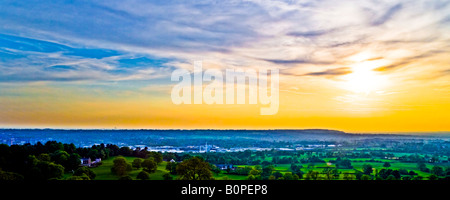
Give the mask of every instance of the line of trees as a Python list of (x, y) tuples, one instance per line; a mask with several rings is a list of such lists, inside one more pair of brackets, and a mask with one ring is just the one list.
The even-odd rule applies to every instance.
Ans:
[[(210, 164), (206, 162), (200, 157), (191, 157), (179, 163), (175, 162), (167, 162), (166, 169), (171, 172), (163, 175), (164, 180), (172, 180), (173, 177), (169, 174), (178, 175), (178, 180), (213, 180), (213, 176)], [(121, 156), (119, 156), (114, 159), (112, 169), (111, 167), (111, 172), (116, 175), (119, 176), (119, 180), (129, 180), (133, 179), (129, 175), (129, 173), (133, 168), (137, 170), (142, 169), (135, 178), (142, 180), (150, 180), (150, 174), (155, 173), (158, 165), (162, 162), (162, 159), (155, 159), (155, 157), (150, 157), (145, 159), (137, 158), (134, 159), (131, 164), (127, 162), (125, 158)]]
[(91, 147), (77, 147), (73, 144), (64, 144), (60, 142), (53, 141), (49, 141), (44, 144), (38, 142), (35, 144), (13, 145), (9, 146), (5, 144), (0, 144), (0, 180), (44, 180), (59, 179), (63, 178), (64, 173), (74, 173), (70, 180), (83, 180), (95, 178), (94, 172), (88, 168), (84, 168), (80, 166), (81, 162), (81, 158), (88, 158), (95, 159), (97, 158), (106, 159), (112, 156), (132, 156), (144, 159), (153, 158), (158, 163), (162, 162), (163, 158), (162, 154), (157, 152), (151, 152), (146, 148), (143, 149), (137, 148), (133, 150), (128, 147), (118, 147), (117, 145), (107, 144), (94, 145)]

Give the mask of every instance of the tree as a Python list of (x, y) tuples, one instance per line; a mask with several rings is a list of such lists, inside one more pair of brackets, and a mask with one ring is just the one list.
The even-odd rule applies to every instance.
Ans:
[(58, 150), (64, 150), (64, 146), (61, 142), (51, 141), (47, 141), (45, 144), (45, 148), (47, 151), (48, 152), (54, 152)]
[(0, 181), (20, 181), (24, 179), (24, 177), (20, 174), (12, 172), (5, 172), (1, 170), (0, 171)]
[(208, 163), (201, 159), (197, 157), (192, 157), (191, 159), (185, 160), (177, 165), (176, 169), (177, 173), (180, 177), (178, 177), (182, 180), (213, 180), (213, 178), (209, 163)]
[(132, 169), (131, 165), (127, 163), (125, 158), (124, 157), (118, 156), (113, 161), (113, 167), (111, 168), (111, 172), (119, 176), (124, 176), (128, 174), (128, 172), (132, 170)]
[(290, 171), (291, 171), (295, 173), (300, 170), (300, 167), (299, 166), (295, 164), (291, 164), (290, 169), (289, 167)]
[(46, 153), (43, 153), (39, 155), (38, 158), (40, 161), (44, 161), (49, 162), (51, 161), (50, 155)]
[(399, 171), (397, 170), (393, 170), (391, 175), (393, 175), (397, 180), (401, 179), (401, 175)]
[(417, 166), (418, 169), (423, 172), (429, 172), (429, 170), (424, 163), (418, 163)]
[[(253, 169), (251, 166), (246, 166), (244, 167), (239, 167), (235, 169), (233, 173), (240, 175), (249, 175), (250, 173)], [(256, 174), (253, 175), (258, 175), (257, 171), (256, 169)], [(229, 171), (228, 173), (230, 173)], [(254, 171), (253, 173), (255, 173)]]
[(401, 176), (402, 175), (408, 175), (409, 174), (407, 170), (402, 168), (403, 169), (398, 169), (398, 170)]
[(122, 147), (118, 150), (118, 154), (124, 156), (131, 156), (133, 151), (128, 147)]
[(286, 172), (283, 176), (284, 180), (294, 180), (294, 176), (293, 176), (292, 172)]
[(432, 170), (431, 168), (431, 173), (437, 176), (442, 176), (444, 175), (444, 171), (442, 167), (438, 166), (433, 166)]
[(156, 163), (158, 164), (162, 162), (163, 161), (163, 157), (161, 153), (159, 152), (148, 152), (148, 158), (153, 158)]
[(176, 160), (177, 159), (174, 153), (168, 152), (169, 153), (164, 153), (163, 155), (163, 159), (169, 161), (173, 159), (174, 160)]
[(350, 160), (346, 158), (340, 159), (338, 158), (336, 161), (336, 168), (343, 169), (351, 169), (354, 167), (351, 165), (351, 161)]
[(169, 174), (171, 173), (166, 173), (163, 175), (163, 179), (166, 180), (171, 180), (174, 178)]
[(149, 173), (153, 173), (155, 172), (157, 168), (157, 164), (154, 160), (153, 158), (148, 158), (144, 160), (141, 165), (144, 171), (148, 172)]
[(299, 178), (296, 179), (301, 179), (303, 176), (303, 172), (301, 170), (302, 166), (300, 165), (291, 164), (290, 169), (291, 172)]
[(79, 154), (75, 153), (72, 153), (67, 161), (66, 165), (64, 166), (68, 171), (77, 169), (81, 162), (81, 160)]
[(338, 179), (340, 175), (340, 173), (338, 169), (336, 168), (334, 169), (332, 169), (331, 172), (333, 176), (333, 178)]
[(280, 179), (278, 178), (283, 177), (283, 175), (280, 171), (276, 171), (271, 175), (274, 175), (276, 179)]
[(272, 173), (274, 169), (275, 169), (273, 165), (266, 165), (268, 166), (264, 166), (262, 172), (261, 176), (262, 175), (264, 177), (269, 177)]
[[(213, 173), (217, 175), (221, 172), (220, 167), (219, 169), (216, 165), (212, 165), (211, 163), (210, 167), (212, 172), (215, 172)], [(166, 167), (167, 169), (167, 166)]]
[(254, 168), (250, 170), (249, 174), (255, 176), (257, 176), (261, 174), (263, 172), (255, 168)]
[(305, 176), (306, 181), (307, 180), (311, 180), (311, 179), (313, 180), (317, 180), (319, 175), (320, 174), (316, 171), (311, 170), (307, 172)]
[(410, 170), (408, 174), (412, 176), (417, 175), (419, 175), (417, 173), (412, 170)]
[(343, 179), (346, 180), (353, 180), (354, 179), (354, 175), (347, 172), (343, 173)]
[(378, 177), (382, 179), (382, 180), (387, 178), (392, 172), (392, 169), (382, 169), (378, 172), (377, 177)]
[(438, 177), (434, 174), (431, 175), (427, 178), (430, 180), (438, 180)]
[(357, 180), (361, 180), (361, 178), (364, 174), (359, 171), (355, 170), (355, 177)]
[(166, 170), (167, 170), (172, 174), (176, 174), (176, 169), (177, 163), (175, 162), (168, 162), (166, 166)]
[(361, 180), (371, 180), (371, 177), (368, 175), (365, 174), (361, 176)]
[(58, 150), (56, 151), (49, 156), (51, 156), (51, 160), (55, 163), (58, 164), (65, 166), (66, 166), (70, 156), (66, 151), (60, 150)]
[(75, 144), (71, 143), (69, 144), (63, 144), (64, 148), (64, 151), (68, 152), (70, 154), (74, 153), (76, 151), (76, 147)]
[(87, 156), (88, 157), (94, 160), (99, 157), (100, 157), (99, 155), (99, 151), (97, 149), (91, 148), (88, 153)]
[(90, 180), (94, 180), (96, 176), (95, 172), (90, 169), (86, 167), (81, 167), (79, 168), (75, 171), (73, 175), (76, 176), (81, 176), (86, 175)]
[(325, 174), (325, 178), (328, 180), (331, 180), (333, 176), (333, 173), (331, 168), (329, 167), (327, 167), (323, 169), (322, 173)]
[(367, 175), (369, 175), (373, 172), (373, 168), (372, 165), (368, 164), (364, 164), (363, 167), (363, 173)]
[(184, 160), (182, 161), (187, 160), (193, 157), (191, 154), (187, 153), (185, 155), (184, 153), (181, 157), (181, 160)]
[(296, 173), (294, 174), (297, 175), (299, 178), (300, 179), (304, 178), (303, 177), (304, 172), (300, 170)]
[(262, 166), (266, 166), (271, 165), (271, 162), (265, 160), (262, 162), (261, 163)]
[(383, 167), (387, 168), (391, 166), (392, 165), (388, 162), (385, 162), (383, 165)]
[(136, 168), (137, 169), (141, 168), (142, 159), (138, 158), (137, 158), (135, 159), (134, 159), (132, 163), (132, 167)]
[(52, 162), (40, 161), (38, 161), (38, 162), (34, 168), (32, 170), (34, 171), (32, 172), (35, 177), (35, 178), (43, 180), (55, 179), (62, 178), (64, 173), (64, 168), (62, 165), (56, 164)]
[(150, 174), (147, 172), (143, 170), (137, 175), (137, 177), (135, 178), (142, 180), (149, 180), (150, 178)]

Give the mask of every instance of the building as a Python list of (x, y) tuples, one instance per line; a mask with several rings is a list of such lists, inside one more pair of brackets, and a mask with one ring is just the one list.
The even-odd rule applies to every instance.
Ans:
[(79, 159), (81, 160), (81, 166), (92, 167), (96, 167), (100, 162), (101, 164), (101, 158), (96, 158), (95, 161), (92, 161), (91, 158), (83, 158)]
[(234, 170), (237, 168), (235, 167), (231, 164), (216, 164), (217, 167), (221, 170), (226, 170), (231, 169), (229, 170)]
[(81, 166), (86, 166), (90, 167), (92, 163), (90, 158), (82, 158), (80, 159), (81, 161)]

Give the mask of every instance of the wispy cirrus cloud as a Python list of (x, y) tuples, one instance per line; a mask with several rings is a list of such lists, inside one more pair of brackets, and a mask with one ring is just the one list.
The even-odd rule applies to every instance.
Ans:
[[(59, 59), (76, 60), (80, 63), (109, 66), (115, 69), (96, 71), (102, 78), (122, 79), (126, 77), (142, 77), (131, 73), (131, 66), (142, 66), (134, 72), (145, 72), (146, 64), (140, 63), (128, 63), (128, 70), (121, 68), (120, 59), (130, 58), (137, 54), (155, 60), (166, 60), (162, 63), (151, 63), (160, 67), (178, 67), (177, 63), (182, 65), (197, 59), (210, 59), (225, 66), (234, 64), (238, 61), (248, 66), (271, 66), (286, 69), (297, 69), (307, 74), (323, 71), (330, 76), (339, 76), (346, 73), (334, 73), (354, 62), (348, 59), (363, 50), (373, 49), (375, 53), (371, 56), (382, 58), (392, 63), (376, 70), (386, 70), (401, 67), (411, 61), (418, 62), (425, 57), (419, 56), (435, 54), (437, 49), (448, 52), (446, 45), (450, 39), (449, 28), (450, 9), (449, 2), (443, 1), (341, 1), (337, 2), (329, 0), (317, 1), (215, 1), (188, 2), (184, 1), (145, 1), (141, 0), (109, 1), (44, 2), (31, 0), (24, 2), (2, 1), (0, 8), (0, 32), (11, 37), (20, 37), (22, 41), (21, 45), (3, 43), (1, 53), (3, 59), (18, 59), (23, 63), (25, 54), (13, 54), (11, 49), (25, 47), (31, 52), (49, 53), (62, 52)], [(397, 49), (410, 49), (409, 53), (392, 56)], [(30, 59), (42, 59), (42, 56), (27, 56), (29, 63), (40, 63)], [(30, 47), (28, 38), (37, 39)], [(74, 67), (72, 71), (81, 70), (87, 67)], [(329, 69), (332, 64), (336, 69)]]
[(80, 48), (72, 47), (52, 42), (7, 35), (0, 35), (0, 55), (2, 55), (0, 62), (0, 82), (11, 82), (62, 81), (107, 81), (151, 79), (156, 77), (167, 76), (168, 74), (165, 64), (169, 59), (151, 57), (147, 55), (139, 55), (107, 49), (93, 48)]
[(388, 9), (379, 17), (372, 21), (371, 25), (376, 26), (382, 25), (383, 24), (388, 21), (398, 12), (402, 9), (403, 5), (399, 3), (393, 6)]
[(350, 68), (344, 67), (342, 68), (338, 68), (330, 69), (323, 71), (317, 72), (313, 72), (305, 74), (303, 75), (308, 76), (334, 76), (345, 75), (353, 72), (349, 69)]

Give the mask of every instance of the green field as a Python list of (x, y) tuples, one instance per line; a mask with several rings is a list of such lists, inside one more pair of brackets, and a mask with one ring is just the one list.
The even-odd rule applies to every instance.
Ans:
[[(394, 160), (382, 159), (374, 159), (377, 161), (382, 161), (380, 162), (373, 162), (367, 161), (371, 159), (363, 158), (358, 158), (354, 159), (349, 159), (352, 161), (352, 165), (355, 169), (339, 169), (339, 172), (341, 172), (340, 179), (342, 179), (344, 173), (355, 173), (355, 170), (362, 171), (363, 165), (368, 164), (377, 170), (385, 169), (387, 168), (383, 167), (384, 162), (388, 162), (392, 165), (388, 169), (397, 170), (401, 169), (405, 169), (409, 171), (412, 170), (418, 174), (417, 176), (421, 176), (425, 178), (430, 176), (431, 173), (424, 172), (417, 170), (417, 163), (407, 163), (399, 162)], [(302, 171), (305, 173), (311, 170), (322, 172), (323, 168), (328, 167), (335, 168), (336, 166), (332, 164), (328, 163), (314, 163), (312, 167), (308, 168), (308, 164), (302, 164), (303, 166)], [(277, 164), (273, 166), (275, 166), (275, 170), (279, 171), (283, 174), (290, 171), (290, 164)], [(426, 164), (427, 168), (431, 169), (434, 165), (430, 164)], [(254, 167), (251, 165), (238, 165), (238, 167), (242, 167), (249, 166)], [(335, 160), (335, 158), (323, 159), (326, 161)]]
[[(113, 161), (115, 157), (112, 157), (102, 161), (102, 165), (90, 169), (95, 172), (96, 176), (95, 180), (118, 180), (119, 178), (118, 176), (111, 173), (111, 169), (113, 165)], [(165, 169), (168, 162), (163, 161), (163, 162), (159, 164), (155, 173), (150, 173), (150, 180), (164, 180), (163, 175), (170, 172)], [(230, 179), (235, 180), (246, 180), (247, 176), (228, 174), (223, 172), (217, 175), (213, 174), (216, 180)], [(128, 174), (133, 180), (136, 180), (136, 177), (142, 169), (136, 169), (132, 168), (134, 169)], [(130, 165), (136, 157), (124, 157), (127, 161)], [(63, 177), (66, 178), (71, 176), (69, 172)], [(175, 179), (178, 177), (176, 175), (172, 175), (173, 179)]]
[[(343, 179), (343, 173), (355, 173), (355, 170), (361, 171), (364, 164), (369, 164), (378, 171), (384, 168), (383, 166), (384, 162), (388, 162), (392, 165), (388, 169), (396, 170), (400, 169), (413, 170), (420, 176), (425, 178), (430, 176), (432, 174), (417, 170), (417, 163), (405, 163), (394, 160), (382, 159), (374, 159), (380, 162), (369, 162), (370, 159), (360, 158), (355, 159), (351, 159), (354, 169), (339, 169), (340, 174), (339, 179)], [(96, 173), (96, 180), (116, 180), (120, 178), (110, 172), (113, 165), (113, 161), (115, 157), (112, 157), (102, 161), (102, 165), (90, 169)], [(300, 164), (303, 166), (302, 171), (305, 173), (311, 170), (322, 172), (324, 168), (328, 167), (335, 168), (335, 165), (328, 162), (336, 158), (325, 158), (326, 163)], [(220, 174), (212, 174), (216, 180), (246, 180), (248, 176), (244, 175), (227, 174), (224, 170)], [(150, 174), (150, 180), (163, 180), (163, 175), (168, 172), (165, 168), (168, 163), (164, 161), (158, 165), (156, 172)], [(290, 171), (290, 164), (275, 164), (274, 166), (275, 170), (280, 172), (283, 174)], [(128, 174), (135, 181), (138, 174), (142, 169), (134, 169)], [(135, 158), (135, 157), (124, 157), (127, 161), (130, 165)], [(236, 165), (236, 167), (242, 167), (249, 166), (254, 167), (254, 165)], [(66, 173), (64, 178), (70, 177), (72, 173)], [(432, 164), (426, 164), (427, 168), (433, 168)], [(172, 175), (173, 179), (177, 179), (177, 175)]]
[[(115, 157), (110, 158), (102, 161), (102, 165), (90, 169), (96, 173), (96, 177), (95, 180), (115, 180), (119, 179), (119, 177), (111, 173), (111, 169), (113, 165), (113, 161)], [(158, 165), (156, 172), (150, 174), (150, 180), (163, 180), (163, 175), (168, 172), (165, 168), (167, 163), (166, 162), (162, 162), (162, 163)], [(136, 169), (132, 168), (134, 169), (128, 174), (134, 180), (138, 174), (142, 169)], [(134, 157), (124, 157), (127, 161), (127, 162), (131, 164), (134, 159), (137, 159)]]

